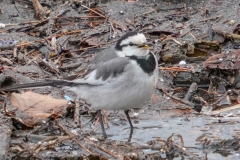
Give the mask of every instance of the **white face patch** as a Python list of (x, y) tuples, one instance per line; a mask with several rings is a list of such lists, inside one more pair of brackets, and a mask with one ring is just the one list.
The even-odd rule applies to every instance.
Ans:
[[(142, 49), (137, 47), (136, 45), (141, 45), (147, 42), (146, 37), (141, 33), (137, 33), (139, 34), (129, 37), (121, 42), (120, 45), (123, 46), (122, 51), (116, 51), (116, 53), (119, 57), (132, 56), (147, 56), (149, 51), (149, 50)], [(129, 45), (130, 43), (134, 44), (133, 46)], [(125, 45), (127, 46), (124, 46)]]
[(132, 56), (136, 56), (140, 57), (147, 56), (149, 52), (149, 50), (145, 50), (137, 47), (135, 46), (125, 46), (127, 47), (123, 47), (122, 51), (115, 51), (118, 56), (121, 57)]
[(130, 42), (134, 44), (140, 45), (146, 42), (147, 42), (146, 39), (147, 38), (143, 35), (145, 34), (139, 33), (138, 34), (133, 36), (129, 37), (121, 42), (120, 44), (121, 46), (124, 45), (128, 45)]

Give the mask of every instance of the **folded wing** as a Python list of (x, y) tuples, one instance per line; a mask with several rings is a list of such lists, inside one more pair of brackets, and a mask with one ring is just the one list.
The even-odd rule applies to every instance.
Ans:
[(108, 83), (116, 78), (124, 72), (125, 67), (129, 64), (129, 60), (127, 58), (123, 57), (117, 57), (105, 62), (100, 62), (102, 63), (92, 65), (83, 76), (76, 76), (76, 79), (70, 80), (72, 81), (62, 79), (56, 80), (46, 80), (43, 82), (37, 82), (24, 84), (16, 85), (4, 88), (0, 88), (0, 91), (8, 91), (20, 89), (35, 88), (48, 86), (55, 87), (60, 87), (62, 86), (71, 87), (79, 85), (93, 85), (91, 86), (98, 85), (102, 85), (106, 83)]

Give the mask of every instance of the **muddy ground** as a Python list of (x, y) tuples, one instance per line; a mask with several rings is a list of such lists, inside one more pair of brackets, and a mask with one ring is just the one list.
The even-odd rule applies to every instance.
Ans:
[(1, 139), (0, 150), (0, 159), (143, 159), (206, 159), (210, 160), (219, 159), (240, 159), (239, 149), (240, 141), (239, 135), (240, 129), (239, 91), (240, 85), (240, 42), (240, 2), (236, 0), (191, 0), (152, 0), (105, 1), (63, 0), (59, 1), (49, 0), (0, 0), (0, 87), (2, 88), (16, 84), (33, 82), (59, 78), (83, 73), (87, 66), (94, 62), (94, 57), (106, 53), (125, 32), (136, 30), (140, 31), (146, 35), (149, 42), (155, 43), (153, 51), (159, 59), (159, 79), (157, 89), (151, 100), (138, 109), (131, 109), (130, 116), (134, 126), (134, 130), (130, 143), (128, 140), (130, 131), (128, 123), (123, 111), (113, 111), (103, 112), (106, 130), (108, 137), (105, 141), (102, 137), (99, 118), (95, 116), (95, 111), (86, 103), (81, 101), (80, 105), (76, 105), (74, 94), (64, 91), (59, 88), (45, 88), (20, 90), (8, 92), (0, 90), (0, 103), (1, 107), (0, 120)]

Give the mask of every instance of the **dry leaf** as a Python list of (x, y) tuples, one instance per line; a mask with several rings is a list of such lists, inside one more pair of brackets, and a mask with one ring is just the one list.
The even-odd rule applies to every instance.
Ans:
[(46, 118), (53, 114), (60, 114), (66, 110), (67, 105), (67, 101), (62, 99), (56, 99), (48, 95), (43, 95), (29, 91), (27, 91), (22, 94), (14, 93), (11, 94), (10, 99), (12, 106), (14, 106), (18, 108), (25, 113), (31, 117), (33, 117), (33, 119)]

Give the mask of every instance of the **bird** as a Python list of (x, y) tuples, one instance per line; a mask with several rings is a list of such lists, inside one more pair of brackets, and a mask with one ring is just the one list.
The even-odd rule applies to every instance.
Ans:
[(149, 100), (155, 89), (158, 81), (158, 61), (155, 55), (150, 50), (153, 45), (152, 43), (148, 43), (144, 34), (136, 31), (132, 31), (125, 34), (117, 41), (113, 50), (108, 53), (101, 55), (97, 55), (94, 63), (90, 65), (85, 73), (81, 75), (75, 75), (69, 78), (46, 80), (42, 82), (37, 82), (17, 85), (4, 88), (0, 88), (0, 91), (10, 91), (18, 89), (22, 89), (48, 86), (55, 87), (60, 87), (64, 90), (70, 91), (76, 94), (77, 98), (85, 101), (89, 104), (91, 108), (96, 109), (100, 118), (103, 137), (108, 138), (105, 130), (101, 113), (101, 110), (123, 110), (126, 116), (130, 126), (130, 136), (133, 132), (133, 126), (129, 114), (129, 110), (132, 108), (138, 108), (148, 100)]

